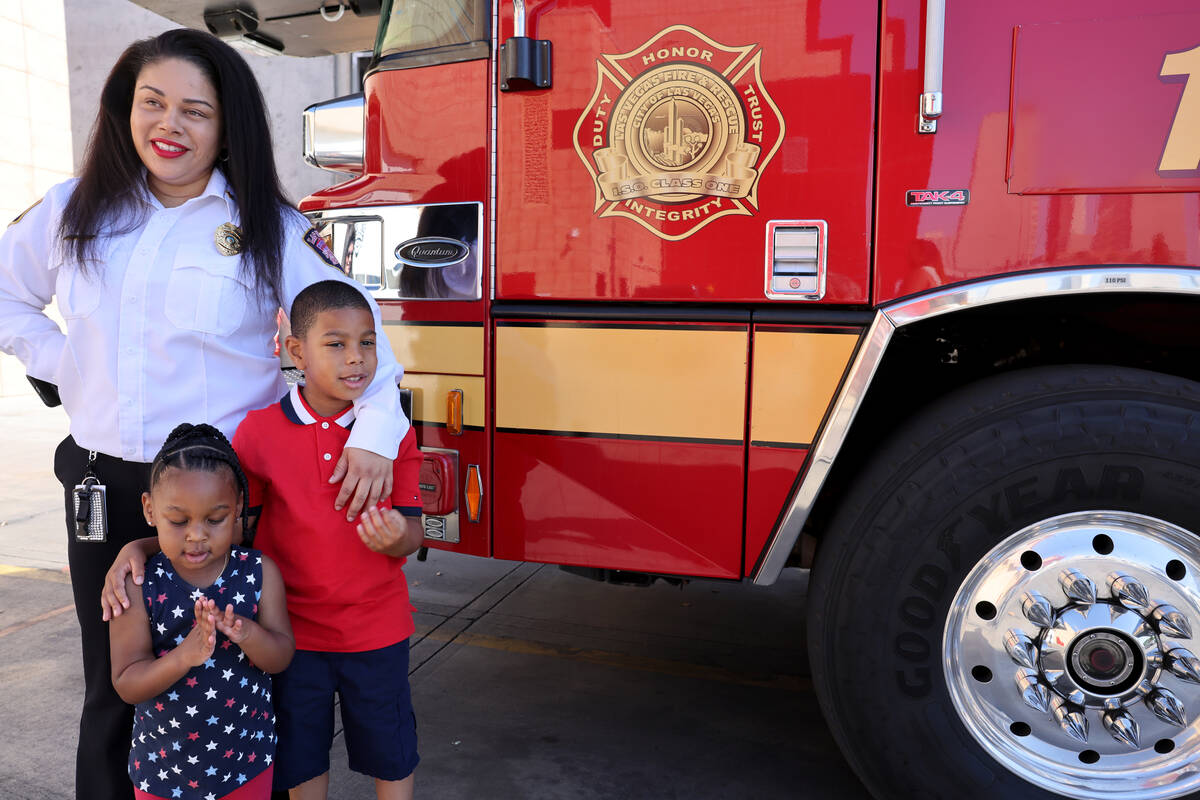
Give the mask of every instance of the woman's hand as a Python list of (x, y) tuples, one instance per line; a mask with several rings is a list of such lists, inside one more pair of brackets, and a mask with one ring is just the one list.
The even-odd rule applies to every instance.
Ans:
[(157, 551), (158, 545), (156, 537), (148, 537), (125, 544), (120, 550), (115, 561), (106, 574), (101, 596), (102, 618), (106, 622), (121, 615), (130, 605), (126, 589), (126, 577), (132, 575), (133, 582), (140, 586), (143, 582), (145, 564), (151, 554)]
[(335, 502), (335, 510), (346, 509), (346, 520), (352, 522), (364, 508), (371, 508), (383, 498), (391, 496), (393, 475), (393, 461), (368, 450), (345, 446), (330, 479), (330, 483), (343, 482)]

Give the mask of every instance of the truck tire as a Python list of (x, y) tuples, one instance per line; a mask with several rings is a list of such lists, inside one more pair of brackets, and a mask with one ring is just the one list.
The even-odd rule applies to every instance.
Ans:
[(840, 505), (818, 548), (809, 597), (809, 645), (815, 686), (826, 718), (848, 761), (878, 798), (1161, 798), (1200, 797), (1200, 658), (1200, 544), (1200, 385), (1185, 379), (1129, 368), (1073, 365), (1030, 369), (991, 377), (947, 395), (899, 430), (877, 451)]

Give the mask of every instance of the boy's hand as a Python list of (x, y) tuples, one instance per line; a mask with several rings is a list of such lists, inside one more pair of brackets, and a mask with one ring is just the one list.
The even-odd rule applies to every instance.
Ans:
[(102, 618), (106, 622), (121, 615), (129, 606), (129, 601), (125, 586), (127, 576), (132, 575), (134, 584), (141, 586), (144, 578), (144, 568), (148, 557), (139, 540), (125, 544), (119, 552), (113, 564), (106, 574), (101, 596)]
[(195, 602), (194, 613), (196, 622), (189, 634), (177, 649), (187, 665), (194, 667), (203, 665), (212, 655), (215, 650), (216, 614), (216, 606), (214, 600), (200, 599)]
[(227, 604), (224, 613), (218, 616), (215, 621), (215, 627), (232, 642), (239, 645), (249, 636), (249, 627), (246, 618), (234, 613), (232, 604)]
[(361, 540), (372, 551), (389, 555), (405, 555), (408, 551), (404, 549), (404, 542), (409, 532), (407, 519), (393, 508), (381, 510), (375, 506), (363, 512), (356, 528)]
[(330, 478), (329, 483), (343, 482), (334, 504), (335, 510), (346, 509), (347, 521), (353, 521), (362, 509), (372, 507), (384, 497), (390, 496), (392, 490), (393, 470), (393, 461), (371, 451), (353, 447), (344, 447), (340, 457)]

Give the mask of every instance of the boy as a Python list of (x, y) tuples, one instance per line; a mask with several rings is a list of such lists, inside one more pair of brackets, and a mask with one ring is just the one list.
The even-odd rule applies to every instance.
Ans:
[(353, 402), (368, 386), (376, 368), (374, 320), (365, 298), (351, 285), (329, 279), (309, 286), (294, 300), (285, 347), (306, 380), (274, 405), (248, 414), (232, 440), (248, 480), (250, 506), (260, 516), (254, 545), (277, 562), (285, 583), (287, 604), (296, 640), (296, 654), (288, 669), (274, 678), (278, 744), (275, 765), (275, 789), (292, 789), (292, 798), (326, 798), (335, 693), (339, 695), (350, 768), (375, 778), (377, 798), (411, 798), (417, 757), (415, 727), (408, 682), (408, 639), (414, 630), (403, 564), (423, 540), (417, 479), (422, 458), (410, 428), (394, 462), (391, 508), (364, 511), (355, 525), (332, 507), (338, 486), (328, 482), (354, 419)]

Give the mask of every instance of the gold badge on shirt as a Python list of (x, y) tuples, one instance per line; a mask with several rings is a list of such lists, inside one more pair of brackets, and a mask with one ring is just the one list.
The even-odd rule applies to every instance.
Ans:
[(242, 251), (242, 232), (240, 228), (230, 222), (221, 224), (215, 231), (215, 243), (218, 250), (223, 256), (234, 256)]

